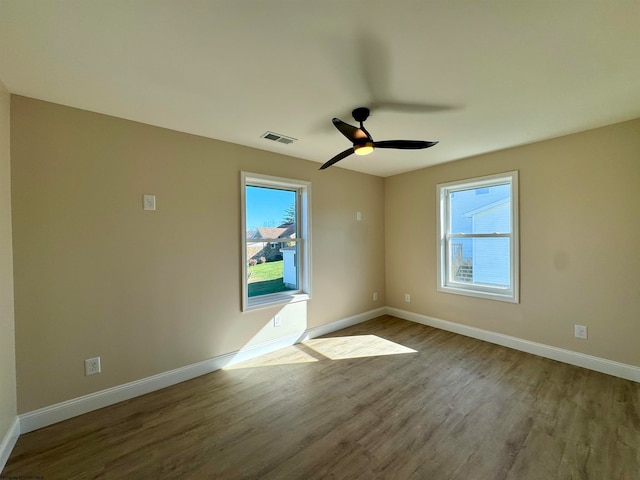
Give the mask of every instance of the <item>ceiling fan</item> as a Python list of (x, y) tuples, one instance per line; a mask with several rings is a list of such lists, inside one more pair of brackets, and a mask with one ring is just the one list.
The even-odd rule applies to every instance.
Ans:
[(431, 147), (437, 144), (437, 141), (399, 140), (375, 141), (365, 128), (363, 123), (368, 117), (370, 113), (369, 108), (364, 107), (360, 107), (353, 110), (352, 113), (354, 120), (360, 124), (359, 128), (346, 123), (337, 118), (333, 118), (332, 122), (337, 129), (348, 139), (352, 142), (353, 146), (335, 156), (320, 167), (320, 170), (325, 169), (354, 153), (360, 155), (366, 155), (372, 152), (376, 148), (399, 149), (423, 149)]

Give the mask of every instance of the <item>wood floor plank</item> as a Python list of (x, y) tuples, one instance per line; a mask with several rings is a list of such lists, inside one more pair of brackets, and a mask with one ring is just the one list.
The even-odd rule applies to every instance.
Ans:
[(40, 476), (50, 479), (131, 479), (196, 478), (289, 480), (302, 479), (444, 479), (463, 480), (640, 479), (640, 384), (594, 372), (388, 316), (382, 317), (222, 370), (20, 436), (3, 472), (2, 476)]

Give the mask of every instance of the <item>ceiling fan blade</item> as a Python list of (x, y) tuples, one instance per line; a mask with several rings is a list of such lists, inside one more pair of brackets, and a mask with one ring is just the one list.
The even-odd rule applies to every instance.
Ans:
[(437, 144), (439, 142), (428, 141), (406, 140), (390, 140), (386, 141), (382, 141), (374, 142), (374, 147), (378, 148), (401, 149), (423, 149), (431, 147)]
[(367, 134), (361, 129), (353, 126), (344, 122), (337, 118), (333, 118), (332, 122), (337, 129), (348, 139), (354, 144), (357, 139), (369, 138)]
[(322, 165), (318, 170), (322, 170), (327, 168), (333, 165), (339, 161), (354, 153), (354, 148), (352, 147), (340, 153)]
[(360, 62), (360, 68), (366, 90), (370, 98), (375, 99), (386, 97), (390, 89), (389, 82), (390, 62), (390, 55), (388, 47), (382, 43), (379, 39), (367, 34), (359, 35), (358, 42), (358, 55)]
[(418, 114), (439, 112), (453, 110), (457, 108), (451, 105), (433, 104), (411, 103), (391, 101), (372, 101), (369, 107), (371, 110), (378, 111), (383, 110), (401, 113), (414, 113)]
[(389, 47), (383, 43), (380, 39), (365, 33), (360, 35), (358, 39), (358, 55), (360, 62), (360, 68), (366, 92), (372, 100), (368, 105), (371, 111), (378, 111), (382, 110), (391, 112), (421, 114), (432, 113), (457, 109), (458, 107), (450, 105), (425, 103), (418, 102), (414, 103), (399, 101), (394, 98), (391, 86), (392, 58), (392, 53)]

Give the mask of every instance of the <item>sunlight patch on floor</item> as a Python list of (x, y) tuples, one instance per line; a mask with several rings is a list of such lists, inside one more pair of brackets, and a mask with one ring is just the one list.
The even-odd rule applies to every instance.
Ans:
[(224, 368), (226, 370), (307, 363), (330, 360), (337, 360), (412, 353), (417, 353), (417, 351), (399, 344), (374, 335), (361, 335), (357, 336), (336, 337), (312, 339), (248, 360), (231, 365)]
[(320, 361), (318, 359), (300, 349), (296, 344), (255, 358), (224, 367), (225, 370), (281, 365), (307, 363)]
[(307, 340), (303, 344), (331, 360), (335, 360), (399, 354), (412, 353), (418, 353), (414, 350), (399, 344), (374, 335), (360, 335), (357, 336), (322, 338)]

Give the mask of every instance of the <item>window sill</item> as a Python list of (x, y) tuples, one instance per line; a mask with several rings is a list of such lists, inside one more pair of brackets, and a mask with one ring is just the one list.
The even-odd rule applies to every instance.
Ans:
[(251, 298), (243, 307), (243, 312), (249, 311), (281, 305), (295, 303), (303, 301), (307, 301), (311, 299), (311, 295), (306, 293), (295, 293), (291, 294), (286, 294), (270, 295), (267, 297), (263, 297)]
[(510, 303), (519, 303), (518, 297), (511, 292), (502, 293), (464, 288), (459, 288), (451, 286), (441, 286), (436, 289), (440, 292), (461, 295)]

